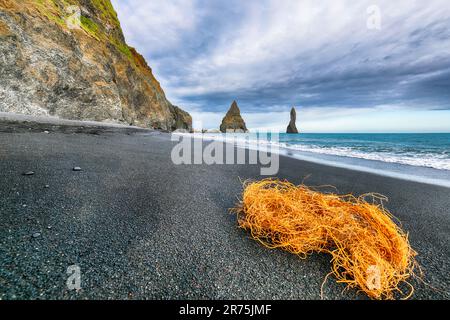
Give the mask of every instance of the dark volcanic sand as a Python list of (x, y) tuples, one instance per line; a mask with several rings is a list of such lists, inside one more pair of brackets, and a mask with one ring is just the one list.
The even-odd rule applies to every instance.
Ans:
[[(204, 165), (174, 166), (169, 155), (173, 145), (168, 134), (135, 129), (51, 126), (41, 124), (2, 122), (0, 130), (0, 299), (83, 299), (87, 298), (146, 299), (210, 298), (227, 299), (319, 299), (321, 282), (330, 270), (330, 256), (316, 254), (305, 260), (279, 250), (268, 250), (249, 238), (246, 232), (237, 228), (236, 218), (226, 210), (233, 206), (241, 191), (240, 179), (261, 178), (258, 166), (244, 165), (208, 166)], [(450, 262), (450, 189), (315, 164), (282, 157), (279, 176), (300, 184), (308, 174), (307, 185), (335, 185), (341, 193), (379, 192), (389, 197), (388, 209), (402, 221), (404, 229), (409, 232), (412, 245), (419, 253), (418, 259), (425, 273), (425, 280), (431, 287), (415, 281), (415, 299), (448, 299)], [(331, 276), (324, 287), (325, 299), (365, 299), (364, 295), (352, 290), (342, 293), (344, 286), (337, 285)], [(77, 263), (82, 271), (82, 291), (68, 291), (66, 287), (66, 268)], [(26, 171), (34, 171), (35, 175), (23, 176)], [(82, 171), (74, 172), (73, 167), (81, 167)]]

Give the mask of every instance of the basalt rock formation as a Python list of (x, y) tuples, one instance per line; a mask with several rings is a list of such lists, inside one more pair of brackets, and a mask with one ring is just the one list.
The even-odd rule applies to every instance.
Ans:
[(163, 90), (143, 57), (133, 48), (126, 44), (116, 13), (110, 0), (0, 0), (0, 111), (36, 115), (51, 115), (66, 119), (103, 121), (130, 124), (142, 127), (173, 131), (177, 129), (192, 130), (192, 120), (190, 115), (168, 101)]
[(192, 118), (190, 114), (176, 106), (170, 105), (170, 108), (174, 121), (171, 126), (171, 131), (176, 131), (174, 130), (180, 131), (191, 132), (193, 131), (192, 126)]
[(292, 134), (299, 133), (297, 128), (296, 125), (296, 111), (294, 107), (291, 109), (290, 116), (290, 122), (287, 128), (287, 133)]
[(248, 132), (246, 125), (240, 113), (240, 110), (235, 100), (233, 102), (225, 117), (223, 118), (222, 123), (220, 127), (220, 131), (223, 133), (231, 132), (234, 133), (243, 133)]

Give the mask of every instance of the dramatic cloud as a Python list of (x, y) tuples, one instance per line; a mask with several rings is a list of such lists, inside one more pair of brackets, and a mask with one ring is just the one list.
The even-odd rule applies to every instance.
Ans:
[[(128, 42), (144, 54), (164, 88), (170, 100), (191, 112), (210, 126), (219, 120), (235, 98), (256, 127), (280, 127), (292, 105), (301, 107), (300, 116), (307, 118), (309, 108), (319, 115), (324, 113), (316, 110), (342, 110), (362, 110), (358, 112), (380, 111), (380, 105), (418, 112), (442, 110), (449, 120), (450, 99), (450, 7), (447, 0), (412, 1), (408, 0), (391, 1), (311, 0), (151, 0), (113, 0)], [(375, 4), (380, 10), (380, 29), (368, 28), (367, 21), (373, 17), (374, 11), (367, 8)], [(266, 126), (260, 118), (264, 114), (272, 115)]]

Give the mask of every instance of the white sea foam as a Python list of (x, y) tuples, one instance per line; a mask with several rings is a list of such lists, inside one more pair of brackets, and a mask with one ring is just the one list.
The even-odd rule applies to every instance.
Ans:
[(450, 156), (444, 152), (440, 154), (432, 153), (423, 153), (405, 152), (401, 153), (383, 152), (374, 151), (370, 152), (361, 151), (350, 147), (321, 146), (302, 144), (288, 144), (283, 142), (262, 140), (254, 139), (250, 136), (242, 136), (242, 138), (238, 134), (233, 136), (218, 134), (208, 134), (204, 135), (198, 134), (193, 134), (192, 136), (209, 140), (229, 142), (235, 143), (237, 146), (249, 148), (269, 148), (273, 146), (286, 151), (297, 152), (305, 152), (326, 155), (369, 160), (400, 164), (421, 167), (425, 167), (443, 170), (450, 170)]
[(346, 157), (355, 158), (393, 163), (404, 164), (414, 166), (426, 167), (444, 170), (450, 170), (450, 159), (436, 154), (426, 154), (410, 153), (396, 154), (385, 152), (363, 152), (347, 147), (321, 147), (297, 145), (286, 146), (282, 142), (281, 147), (292, 150), (297, 151), (310, 152), (315, 153)]

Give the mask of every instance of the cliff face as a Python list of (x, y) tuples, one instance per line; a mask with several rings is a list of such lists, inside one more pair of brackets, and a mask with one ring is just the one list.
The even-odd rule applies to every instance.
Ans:
[(233, 102), (225, 117), (223, 118), (222, 123), (220, 127), (220, 131), (224, 133), (229, 132), (243, 133), (248, 132), (246, 125), (240, 113), (240, 110), (235, 100)]
[[(192, 129), (192, 120), (190, 115), (173, 105), (167, 100), (163, 90), (142, 56), (126, 44), (117, 16), (109, 0), (0, 0), (0, 111), (21, 113), (35, 115), (53, 115), (68, 119), (118, 122), (163, 130)], [(67, 17), (76, 17), (76, 7), (80, 8), (80, 19), (72, 19)]]

